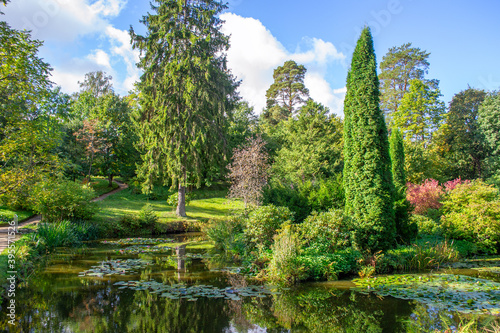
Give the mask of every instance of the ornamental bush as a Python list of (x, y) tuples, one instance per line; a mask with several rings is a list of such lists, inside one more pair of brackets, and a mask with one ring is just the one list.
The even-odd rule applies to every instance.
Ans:
[(304, 246), (309, 248), (309, 251), (313, 251), (319, 254), (332, 253), (338, 250), (345, 248), (350, 245), (350, 236), (351, 222), (350, 218), (346, 217), (341, 209), (329, 211), (328, 212), (314, 213), (307, 218), (300, 226), (301, 239), (305, 242)]
[(421, 185), (417, 184), (407, 183), (407, 200), (412, 204), (413, 208), (413, 213), (416, 214), (425, 215), (429, 209), (439, 209), (442, 205), (440, 201), (444, 193), (442, 186), (440, 186), (437, 180), (433, 179), (426, 179)]
[(500, 204), (499, 191), (493, 185), (488, 185), (479, 179), (472, 182), (458, 185), (452, 190), (448, 194), (443, 202), (441, 223), (444, 235), (454, 239), (465, 240), (476, 244), (479, 250), (485, 252), (494, 253), (498, 252), (500, 243)]
[(68, 219), (72, 220), (77, 219), (81, 219), (88, 220), (93, 216), (96, 210), (96, 204), (90, 201), (96, 196), (94, 190), (86, 185), (82, 185), (72, 181), (61, 179), (50, 179), (39, 182), (34, 187), (30, 200), (31, 209), (35, 212), (42, 214), (44, 221), (56, 222)]
[(283, 226), (292, 222), (293, 220), (293, 213), (286, 207), (279, 207), (272, 205), (260, 207), (249, 213), (244, 232), (250, 242), (255, 245), (259, 245), (265, 248), (269, 248), (273, 242), (273, 238)]

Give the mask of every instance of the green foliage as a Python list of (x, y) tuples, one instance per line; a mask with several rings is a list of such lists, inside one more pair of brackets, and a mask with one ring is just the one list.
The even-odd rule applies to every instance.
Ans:
[(500, 189), (500, 119), (500, 92), (496, 91), (488, 94), (478, 110), (478, 121), (482, 135), (483, 135), (490, 151), (490, 155), (487, 159), (485, 164), (486, 174), (490, 175), (492, 181), (496, 183)]
[(138, 173), (143, 183), (144, 192), (148, 192), (157, 178), (163, 181), (170, 178), (174, 184), (179, 184), (179, 200), (176, 215), (186, 217), (185, 204), (183, 199), (188, 179), (200, 187), (204, 171), (225, 167), (227, 154), (225, 135), (228, 117), (236, 100), (235, 92), (236, 86), (234, 79), (227, 70), (225, 52), (229, 46), (229, 38), (220, 32), (222, 23), (218, 15), (227, 7), (223, 4), (214, 0), (196, 1), (160, 1), (141, 21), (145, 26), (148, 33), (144, 36), (139, 35), (131, 28), (130, 33), (134, 49), (140, 49), (141, 56), (138, 66), (144, 72), (138, 85), (140, 105), (135, 120), (142, 160)]
[[(177, 205), (178, 199), (178, 193), (171, 193), (173, 194), (168, 195), (167, 200), (166, 199), (167, 204), (174, 207)], [(188, 206), (193, 197), (192, 192), (187, 192), (185, 195), (185, 202)], [(149, 196), (152, 194), (150, 193), (148, 196)]]
[(57, 247), (70, 246), (74, 245), (79, 242), (78, 237), (73, 227), (71, 222), (67, 220), (65, 220), (55, 223), (40, 223), (37, 229), (38, 238), (39, 237), (43, 240), (48, 250), (51, 250)]
[(412, 214), (409, 221), (417, 225), (418, 230), (418, 234), (424, 234), (434, 236), (441, 236), (443, 231), (441, 225), (434, 220), (427, 216), (423, 215), (416, 214)]
[(411, 205), (408, 200), (404, 197), (398, 200), (394, 201), (395, 220), (397, 237), (398, 242), (408, 244), (416, 238), (418, 233), (418, 226), (410, 218)]
[(159, 222), (159, 219), (152, 206), (148, 203), (141, 210), (139, 214), (139, 219), (141, 222), (142, 226), (151, 226)]
[(328, 253), (332, 253), (350, 246), (350, 234), (351, 222), (349, 218), (344, 215), (343, 210), (339, 209), (326, 212), (314, 213), (305, 219), (301, 225), (299, 230), (301, 238), (304, 242), (304, 246), (308, 248), (309, 253), (315, 252), (317, 255)]
[(325, 211), (332, 208), (339, 209), (344, 207), (345, 201), (345, 196), (343, 184), (342, 174), (338, 172), (338, 174), (330, 178), (318, 180), (309, 189), (307, 197), (308, 203), (312, 210), (319, 211)]
[(346, 198), (346, 214), (352, 217), (356, 225), (356, 242), (361, 249), (375, 251), (392, 247), (395, 241), (395, 226), (393, 204), (393, 198), (394, 188), (392, 179), (387, 130), (383, 115), (379, 106), (379, 83), (376, 71), (376, 63), (372, 38), (369, 28), (365, 28), (362, 32), (353, 55), (352, 61), (347, 80), (347, 91), (344, 103), (344, 112), (345, 116), (344, 125), (344, 183)]
[[(392, 167), (392, 173), (394, 185), (397, 192), (404, 192), (406, 185), (405, 163), (405, 159), (403, 139), (401, 132), (398, 128), (393, 128), (389, 140), (390, 148), (390, 152)], [(407, 195), (402, 195), (403, 198)]]
[(325, 279), (330, 280), (336, 280), (340, 277), (355, 273), (358, 269), (359, 264), (358, 263), (362, 256), (360, 252), (352, 248), (348, 248), (331, 254), (323, 254), (323, 255), (315, 253), (310, 254), (306, 248), (305, 254), (299, 257), (299, 262), (303, 265), (305, 273), (308, 279), (323, 280)]
[(247, 219), (244, 232), (250, 242), (255, 246), (261, 246), (264, 248), (269, 248), (273, 242), (273, 238), (278, 232), (282, 228), (286, 225), (291, 223), (294, 219), (293, 214), (287, 207), (280, 207), (272, 205), (260, 207), (250, 212)]
[(272, 205), (286, 207), (294, 214), (294, 217), (297, 222), (303, 221), (311, 212), (313, 208), (309, 205), (308, 196), (309, 194), (305, 186), (293, 188), (287, 185), (283, 185), (272, 181), (269, 186), (264, 189), (263, 196), (263, 205)]
[(413, 79), (418, 79), (423, 80), (428, 70), (429, 66), (428, 58), (430, 54), (418, 48), (412, 47), (412, 43), (407, 43), (400, 46), (390, 48), (387, 53), (383, 58), (380, 64), (381, 71), (379, 77), (381, 84), (381, 109), (388, 114), (388, 119), (391, 119), (393, 114), (397, 111), (403, 97), (410, 87), (409, 81)]
[(438, 267), (444, 263), (457, 261), (459, 257), (459, 253), (452, 244), (446, 241), (432, 242), (427, 242), (410, 246), (403, 246), (389, 250), (380, 257), (376, 265), (376, 269), (377, 273), (402, 272), (421, 271)]
[(67, 114), (67, 108), (69, 101), (69, 96), (61, 93), (59, 88), (53, 89), (49, 79), (51, 67), (38, 56), (38, 49), (42, 46), (42, 42), (31, 38), (29, 32), (12, 29), (7, 23), (2, 21), (0, 25), (0, 96), (0, 152), (0, 195), (9, 201), (15, 201), (15, 205), (20, 208), (25, 206), (31, 187), (36, 182), (61, 170), (62, 162), (58, 155), (54, 153), (61, 140), (62, 134), (60, 130), (61, 124)]
[(454, 239), (465, 240), (476, 244), (481, 251), (492, 253), (496, 253), (500, 248), (500, 201), (498, 189), (479, 180), (476, 180), (469, 183), (458, 185), (452, 190), (448, 194), (444, 200), (442, 209), (443, 215), (441, 219), (443, 231), (446, 236)]
[(67, 219), (90, 219), (94, 214), (96, 210), (96, 204), (90, 201), (95, 197), (94, 191), (89, 187), (70, 181), (62, 179), (49, 179), (36, 184), (30, 197), (30, 204), (33, 211), (42, 214), (44, 221), (48, 221), (52, 222), (61, 221)]
[(342, 157), (342, 122), (340, 118), (329, 114), (329, 109), (310, 99), (307, 104), (299, 109), (296, 117), (290, 117), (283, 125), (284, 130), (282, 134), (283, 138), (282, 148), (278, 151), (272, 169), (273, 177), (285, 182), (300, 185), (307, 181), (314, 181), (332, 176), (336, 173), (341, 172), (343, 164)]
[(333, 208), (340, 208), (344, 207), (345, 197), (342, 178), (340, 173), (330, 178), (317, 180), (313, 183), (309, 181), (297, 186), (286, 185), (273, 181), (264, 189), (263, 196), (263, 200), (264, 204), (272, 204), (279, 206), (288, 207), (294, 214), (295, 221), (300, 222), (304, 220), (313, 210), (320, 211), (326, 211)]
[(432, 137), (432, 133), (438, 129), (442, 123), (445, 111), (444, 102), (439, 100), (441, 93), (439, 89), (432, 84), (416, 79), (409, 81), (410, 85), (409, 91), (404, 96), (398, 109), (392, 116), (393, 127), (397, 127), (401, 129), (405, 139), (414, 142), (429, 143)]
[(274, 82), (266, 92), (267, 106), (263, 113), (263, 119), (271, 125), (275, 125), (281, 121), (286, 120), (292, 116), (298, 105), (304, 104), (307, 100), (309, 96), (309, 92), (303, 83), (306, 69), (303, 65), (297, 65), (296, 61), (290, 60), (285, 62), (283, 66), (280, 66), (274, 70), (273, 76)]
[(297, 233), (293, 231), (290, 225), (286, 225), (280, 232), (274, 236), (274, 242), (271, 248), (273, 254), (268, 266), (267, 275), (271, 281), (279, 281), (288, 284), (293, 284), (305, 278), (304, 271), (304, 268), (299, 260), (300, 248), (300, 241)]
[(445, 156), (449, 161), (451, 167), (446, 170), (448, 178), (453, 179), (461, 177), (467, 179), (471, 179), (482, 178), (485, 174), (484, 160), (489, 154), (489, 148), (484, 136), (480, 129), (478, 119), (478, 110), (486, 95), (486, 91), (470, 88), (455, 95), (450, 103), (446, 124), (443, 129), (446, 148)]
[(210, 240), (214, 242), (216, 248), (222, 250), (227, 253), (238, 254), (244, 254), (246, 245), (243, 232), (246, 222), (243, 216), (236, 216), (220, 220), (212, 220), (203, 228), (203, 232), (207, 235)]

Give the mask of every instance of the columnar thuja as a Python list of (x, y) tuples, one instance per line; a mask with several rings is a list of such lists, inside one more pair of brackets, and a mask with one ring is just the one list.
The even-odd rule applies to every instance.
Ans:
[(388, 134), (384, 118), (379, 105), (379, 83), (376, 71), (376, 63), (372, 38), (369, 28), (365, 28), (362, 32), (353, 55), (352, 61), (347, 80), (347, 91), (344, 106), (345, 121), (344, 126), (344, 182), (346, 198), (346, 214), (353, 218), (355, 225), (355, 240), (360, 248), (371, 251), (383, 250), (392, 247), (395, 241), (395, 225), (393, 205), (394, 187), (391, 172), (391, 162), (389, 154)]

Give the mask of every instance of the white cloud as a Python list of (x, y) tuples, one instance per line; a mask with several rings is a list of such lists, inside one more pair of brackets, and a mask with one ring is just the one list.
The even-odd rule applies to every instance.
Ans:
[(343, 101), (345, 96), (346, 88), (332, 89), (329, 83), (325, 79), (321, 73), (315, 72), (310, 73), (306, 73), (304, 80), (305, 85), (309, 88), (311, 98), (320, 103), (329, 107), (331, 111), (332, 111), (338, 115), (343, 115)]
[(97, 64), (106, 68), (109, 70), (111, 70), (110, 58), (108, 54), (104, 51), (100, 49), (96, 49), (98, 50), (94, 50), (94, 52), (87, 56), (87, 59), (91, 60)]
[(133, 89), (134, 83), (139, 80), (140, 72), (136, 65), (139, 61), (139, 57), (140, 53), (139, 50), (134, 50), (130, 42), (130, 34), (126, 31), (117, 29), (109, 25), (106, 30), (106, 34), (112, 44), (111, 51), (114, 55), (120, 56), (122, 60), (126, 65), (127, 73), (126, 77), (123, 82), (122, 86), (117, 87), (125, 93), (132, 89)]
[(231, 48), (227, 51), (228, 65), (234, 73), (242, 82), (239, 90), (243, 98), (253, 104), (257, 113), (261, 112), (266, 103), (265, 93), (273, 81), (273, 70), (287, 60), (291, 59), (305, 66), (308, 70), (304, 81), (309, 90), (312, 98), (327, 106), (335, 113), (342, 114), (343, 95), (341, 91), (334, 91), (325, 78), (329, 65), (336, 62), (340, 64), (345, 60), (345, 55), (338, 51), (332, 43), (315, 38), (307, 38), (303, 40), (306, 50), (298, 50), (292, 53), (287, 51), (283, 46), (260, 21), (252, 18), (245, 18), (232, 13), (225, 13), (220, 16), (225, 22), (222, 28), (222, 32), (230, 36)]
[(77, 37), (93, 33), (98, 33), (104, 30), (108, 23), (108, 19), (118, 15), (124, 7), (128, 0), (100, 0), (91, 4), (89, 0), (16, 0), (9, 4), (5, 9), (5, 18), (7, 22), (17, 29), (24, 29), (31, 30), (33, 38), (49, 41), (66, 42), (74, 41)]

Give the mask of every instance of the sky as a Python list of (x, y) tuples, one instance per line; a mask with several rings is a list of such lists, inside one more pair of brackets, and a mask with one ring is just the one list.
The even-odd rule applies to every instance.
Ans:
[[(256, 113), (260, 113), (265, 105), (265, 93), (273, 81), (272, 75), (274, 69), (291, 59), (308, 68), (304, 82), (313, 99), (329, 107), (332, 112), (342, 117), (346, 78), (354, 46), (362, 28), (367, 25), (371, 28), (378, 63), (390, 48), (408, 43), (430, 53), (428, 79), (439, 79), (442, 99), (447, 105), (455, 94), (470, 87), (491, 91), (500, 89), (500, 66), (498, 56), (500, 52), (500, 19), (500, 0), (309, 0), (228, 0), (228, 9), (220, 17), (225, 21), (221, 30), (230, 37), (231, 47), (228, 52), (228, 66), (241, 82), (239, 90), (241, 97), (253, 106)], [(131, 25), (140, 35), (147, 32), (139, 21), (151, 8), (147, 0), (14, 0), (3, 10), (5, 14), (2, 18), (14, 28), (31, 30), (33, 38), (45, 41), (38, 54), (53, 67), (52, 80), (69, 94), (79, 90), (78, 82), (83, 80), (86, 72), (101, 70), (112, 76), (115, 91), (123, 96), (131, 90), (142, 73), (135, 65), (139, 59), (139, 52), (132, 49), (128, 32)]]

